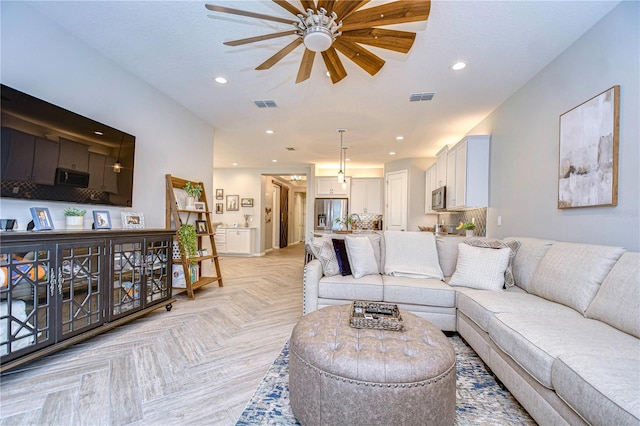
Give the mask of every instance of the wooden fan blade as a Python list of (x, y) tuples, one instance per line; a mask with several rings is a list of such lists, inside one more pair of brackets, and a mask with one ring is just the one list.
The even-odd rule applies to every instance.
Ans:
[(285, 9), (294, 15), (301, 14), (305, 14), (296, 7), (285, 0), (274, 0), (272, 1)]
[(290, 31), (268, 34), (244, 39), (228, 41), (223, 43), (224, 45), (231, 46), (237, 46), (251, 43), (271, 39), (291, 35), (297, 34), (299, 32), (296, 30), (290, 30)]
[(385, 63), (385, 61), (374, 54), (355, 43), (339, 38), (337, 38), (333, 45), (336, 49), (342, 53), (371, 75), (375, 75), (382, 67)]
[(355, 12), (343, 19), (343, 24), (342, 31), (348, 31), (358, 29), (395, 24), (412, 22), (425, 20), (429, 17), (431, 3), (430, 0), (416, 0), (414, 1), (398, 1), (369, 8)]
[(402, 31), (374, 28), (368, 28), (364, 29), (343, 32), (340, 39), (390, 50), (404, 53), (408, 53), (414, 42), (416, 35), (415, 33)]
[(347, 74), (341, 61), (337, 54), (336, 50), (331, 46), (328, 50), (322, 52), (322, 56), (331, 79), (334, 84), (343, 79)]
[(315, 56), (315, 52), (308, 49), (305, 50), (300, 66), (296, 80), (296, 84), (306, 80), (310, 77), (311, 72), (313, 63)]
[(327, 11), (330, 15), (334, 7), (335, 1), (336, 0), (319, 0), (318, 3), (317, 7), (318, 9), (323, 8)]
[(300, 38), (295, 39), (295, 40), (268, 59), (263, 63), (256, 68), (256, 70), (262, 70), (269, 69), (288, 54), (301, 44), (302, 44), (302, 39)]
[(236, 15), (245, 16), (258, 19), (268, 20), (288, 24), (296, 24), (297, 22), (290, 19), (277, 17), (251, 12), (220, 6), (206, 4), (205, 7), (209, 10), (216, 12), (227, 13)]
[(316, 9), (315, 1), (313, 0), (300, 0), (300, 2), (302, 5), (305, 11), (310, 8), (311, 9), (315, 11)]
[(338, 20), (343, 20), (347, 17), (354, 11), (368, 3), (371, 0), (363, 0), (357, 1), (355, 0), (351, 1), (347, 1), (341, 0), (343, 1), (338, 1), (333, 10), (335, 11), (338, 17)]

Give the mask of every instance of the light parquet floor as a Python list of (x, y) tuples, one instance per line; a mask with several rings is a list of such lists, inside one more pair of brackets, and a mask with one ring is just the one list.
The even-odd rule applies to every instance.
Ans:
[(302, 315), (302, 274), (304, 259), (304, 244), (296, 244), (287, 248), (273, 251), (262, 257), (246, 258), (222, 257), (220, 262), (224, 283), (222, 289), (213, 283), (197, 291), (195, 300), (189, 300), (181, 294), (170, 312), (161, 308), (140, 319), (62, 351), (28, 364), (0, 377), (0, 425), (233, 425), (252, 396), (262, 378), (288, 338), (294, 325)]

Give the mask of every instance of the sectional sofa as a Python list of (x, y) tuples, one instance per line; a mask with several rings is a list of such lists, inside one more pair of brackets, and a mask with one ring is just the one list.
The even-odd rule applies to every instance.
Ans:
[[(315, 258), (304, 267), (304, 314), (326, 306), (364, 300), (389, 302), (429, 320), (442, 330), (458, 332), (539, 424), (640, 425), (640, 254), (617, 247), (561, 242), (532, 238), (510, 238), (500, 241), (485, 239), (473, 241), (460, 237), (436, 237), (429, 232), (386, 232), (382, 234), (317, 237), (307, 245)], [(352, 274), (343, 276), (340, 272), (340, 251), (332, 258), (330, 249), (334, 239), (344, 239)]]

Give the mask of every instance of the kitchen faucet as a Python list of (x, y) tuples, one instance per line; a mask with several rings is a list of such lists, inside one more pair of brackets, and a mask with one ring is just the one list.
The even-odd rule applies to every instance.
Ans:
[(358, 228), (361, 228), (362, 226), (362, 222), (360, 217), (357, 213), (353, 213), (352, 212), (351, 217), (357, 217), (357, 222)]

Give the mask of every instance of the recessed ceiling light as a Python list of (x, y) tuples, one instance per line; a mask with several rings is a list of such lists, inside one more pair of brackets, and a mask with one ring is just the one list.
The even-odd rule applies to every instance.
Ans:
[(388, 153), (390, 154), (388, 155), (396, 155), (396, 152), (392, 151)]
[(273, 159), (272, 161), (273, 163), (277, 163), (279, 161), (277, 159)]
[(232, 165), (234, 166), (238, 166), (238, 163), (237, 162), (233, 162)]
[(220, 84), (225, 84), (227, 83), (227, 79), (223, 77), (217, 77), (216, 76), (215, 81)]
[(467, 63), (463, 61), (459, 61), (451, 66), (451, 68), (452, 70), (457, 71), (464, 69), (467, 65)]
[(99, 131), (94, 131), (94, 135), (95, 134), (99, 136), (102, 136), (103, 134), (103, 132)]
[(404, 136), (398, 136), (397, 135), (396, 140), (403, 140), (404, 138)]
[(345, 158), (345, 161), (350, 162), (350, 158)]
[(270, 134), (274, 134), (274, 131), (270, 129), (265, 131), (267, 132), (265, 133)]

